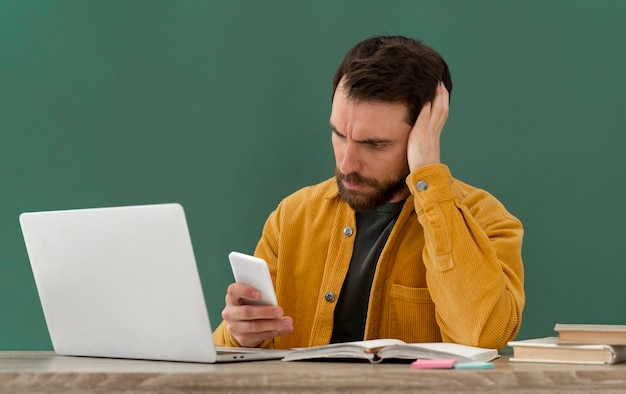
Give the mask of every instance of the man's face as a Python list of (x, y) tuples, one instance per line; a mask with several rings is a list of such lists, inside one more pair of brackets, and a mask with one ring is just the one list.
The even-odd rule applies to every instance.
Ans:
[(408, 135), (413, 127), (407, 123), (408, 113), (407, 105), (396, 103), (372, 102), (361, 102), (348, 98), (340, 82), (334, 96), (330, 120), (332, 135), (332, 141), (336, 162), (335, 174), (341, 197), (354, 209), (358, 211), (373, 209), (385, 203), (400, 201), (410, 194), (404, 180), (409, 173), (407, 158), (407, 149)]

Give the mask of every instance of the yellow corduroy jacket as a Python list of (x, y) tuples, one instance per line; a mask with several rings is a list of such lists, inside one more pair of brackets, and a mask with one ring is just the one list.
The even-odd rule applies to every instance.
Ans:
[[(370, 294), (364, 339), (397, 338), (409, 342), (433, 342), (442, 341), (498, 349), (514, 338), (520, 327), (525, 298), (523, 283), (524, 276), (521, 254), (523, 231), (521, 222), (508, 212), (500, 202), (488, 193), (453, 178), (445, 165), (437, 164), (417, 169), (406, 178), (411, 194), (407, 199), (379, 259)], [(334, 311), (351, 258), (357, 228), (354, 211), (339, 197), (336, 181), (332, 178), (317, 185), (304, 188), (283, 200), (267, 220), (255, 254), (268, 262), (279, 303), (294, 322), (294, 332), (263, 343), (263, 347), (288, 348), (328, 344), (332, 334)], [(212, 335), (218, 346), (240, 346), (222, 323)], [(428, 184), (427, 190), (419, 191), (415, 185), (421, 180)]]

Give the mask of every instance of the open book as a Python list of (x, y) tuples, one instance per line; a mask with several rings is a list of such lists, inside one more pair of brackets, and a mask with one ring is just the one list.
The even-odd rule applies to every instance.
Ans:
[(287, 353), (283, 360), (288, 361), (319, 359), (347, 359), (351, 358), (368, 360), (374, 364), (386, 359), (395, 359), (414, 360), (422, 358), (429, 359), (455, 359), (459, 362), (484, 361), (490, 361), (499, 357), (497, 350), (474, 347), (451, 343), (408, 343), (395, 339), (378, 339), (372, 340), (341, 343), (303, 348), (297, 348)]

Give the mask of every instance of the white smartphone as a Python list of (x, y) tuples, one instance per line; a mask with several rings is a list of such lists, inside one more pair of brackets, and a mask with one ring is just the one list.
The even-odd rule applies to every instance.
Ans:
[(229, 258), (235, 281), (258, 289), (262, 295), (261, 299), (257, 301), (250, 301), (249, 304), (254, 305), (278, 305), (278, 304), (270, 274), (266, 261), (260, 258), (237, 252), (230, 252)]

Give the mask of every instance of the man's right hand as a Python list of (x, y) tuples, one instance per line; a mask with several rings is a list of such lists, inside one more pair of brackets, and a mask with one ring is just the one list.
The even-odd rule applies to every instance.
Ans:
[(291, 333), (294, 330), (292, 317), (284, 316), (284, 310), (279, 306), (270, 306), (248, 305), (247, 301), (255, 301), (261, 299), (261, 292), (254, 288), (243, 284), (232, 283), (228, 288), (225, 300), (227, 304), (222, 312), (222, 317), (228, 330), (242, 347), (257, 347), (265, 340)]

